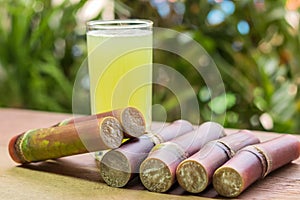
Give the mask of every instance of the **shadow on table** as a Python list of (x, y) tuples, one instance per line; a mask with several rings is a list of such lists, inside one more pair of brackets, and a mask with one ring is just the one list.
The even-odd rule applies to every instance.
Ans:
[(21, 165), (18, 167), (34, 170), (40, 171), (57, 174), (67, 176), (78, 178), (90, 181), (97, 182), (104, 182), (101, 177), (98, 170), (95, 160), (92, 155), (86, 154), (82, 154), (84, 155), (79, 155), (51, 160), (40, 162)]
[[(78, 178), (85, 180), (96, 182), (105, 183), (101, 177), (97, 165), (97, 163), (94, 158), (91, 154), (83, 154), (85, 155), (80, 155), (41, 162), (28, 164), (19, 166), (19, 167), (34, 170), (57, 174), (67, 176)], [(288, 171), (292, 171), (300, 166), (294, 163), (286, 165), (286, 166), (276, 170), (269, 175), (265, 179), (259, 180), (251, 186), (243, 193), (238, 197), (240, 198), (247, 197), (249, 192), (252, 193), (255, 191), (259, 192), (268, 188), (268, 185), (274, 185), (274, 183), (270, 184), (269, 182), (275, 179), (286, 178), (282, 174), (286, 175)], [(220, 198), (216, 192), (211, 185), (204, 191), (198, 194), (192, 194), (185, 191), (176, 183), (167, 193), (168, 194), (191, 196), (207, 197), (212, 198)], [(125, 189), (138, 190), (146, 190), (137, 176), (124, 187)]]
[[(96, 182), (105, 183), (104, 182), (100, 175), (99, 170), (97, 166), (97, 163), (94, 158), (91, 154), (83, 154), (85, 155), (80, 155), (63, 158), (41, 162), (26, 164), (18, 166), (22, 168), (39, 171), (61, 175), (66, 176), (83, 179), (84, 180)], [(206, 197), (217, 197), (217, 193), (210, 187), (202, 193), (198, 194), (192, 194), (185, 191), (176, 183), (166, 194), (183, 195), (188, 195)], [(131, 181), (124, 187), (125, 189), (138, 190), (147, 190), (142, 184), (138, 176)]]

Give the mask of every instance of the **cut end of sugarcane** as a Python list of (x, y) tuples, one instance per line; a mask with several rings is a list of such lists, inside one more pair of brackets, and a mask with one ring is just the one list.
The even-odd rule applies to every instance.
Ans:
[(237, 171), (232, 168), (228, 167), (222, 167), (218, 169), (217, 169), (213, 176), (213, 186), (214, 188), (217, 192), (219, 194), (226, 197), (237, 197), (243, 190), (243, 180), (241, 176)]
[(18, 146), (19, 141), (21, 136), (22, 138), (22, 135), (19, 135), (15, 136), (10, 140), (8, 148), (9, 153), (11, 157), (15, 162), (20, 163), (24, 163), (24, 159), (22, 157), (20, 152), (20, 148)]
[(111, 150), (104, 155), (100, 163), (100, 173), (103, 179), (109, 186), (116, 187), (123, 187), (127, 184), (130, 179), (131, 175), (131, 169), (127, 158), (121, 152), (113, 150)]
[(187, 191), (193, 193), (199, 193), (203, 191), (207, 186), (209, 184), (208, 181), (208, 176), (206, 171), (204, 167), (199, 163), (193, 160), (186, 160), (179, 165), (176, 172), (176, 175), (179, 185)]
[(112, 117), (105, 117), (101, 122), (99, 126), (100, 126), (100, 135), (107, 148), (112, 149), (118, 148), (122, 143), (123, 137), (123, 132), (121, 128), (121, 126), (119, 122), (116, 118)]
[(141, 165), (140, 170), (140, 177), (141, 181), (146, 188), (150, 191), (157, 192), (165, 192), (171, 187), (173, 182), (170, 169), (168, 167), (164, 162), (158, 159), (154, 158), (150, 158), (145, 160), (144, 161)]
[(126, 135), (129, 137), (138, 137), (144, 134), (145, 132), (146, 126), (145, 119), (142, 113), (137, 109), (133, 107), (129, 107), (124, 109), (121, 115), (121, 120), (122, 126)]

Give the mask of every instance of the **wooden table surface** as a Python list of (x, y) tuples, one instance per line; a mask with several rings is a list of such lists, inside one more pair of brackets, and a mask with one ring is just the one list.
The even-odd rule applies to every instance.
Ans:
[[(134, 179), (126, 188), (113, 188), (108, 186), (101, 180), (97, 166), (94, 159), (93, 154), (87, 154), (63, 158), (21, 166), (13, 162), (8, 153), (7, 149), (10, 138), (15, 135), (30, 129), (37, 128), (48, 127), (73, 115), (67, 114), (55, 113), (25, 110), (15, 109), (0, 109), (0, 199), (14, 200), (15, 199), (29, 200), (44, 199), (70, 199), (74, 200), (81, 199), (103, 199), (107, 200), (112, 199), (120, 199), (124, 200), (129, 199), (138, 199), (153, 200), (167, 198), (168, 200), (177, 199), (187, 199), (191, 200), (198, 199), (222, 198), (216, 194), (212, 186), (202, 193), (195, 195), (184, 192), (177, 184), (166, 194), (155, 193), (147, 191), (141, 184), (138, 179)], [(259, 181), (254, 184), (238, 197), (240, 199), (300, 199), (300, 158), (292, 163), (285, 166), (273, 172), (264, 179)], [(254, 131), (262, 141), (278, 136), (278, 134)], [(236, 131), (231, 129), (226, 129), (228, 133)], [(300, 136), (296, 136), (300, 139)]]

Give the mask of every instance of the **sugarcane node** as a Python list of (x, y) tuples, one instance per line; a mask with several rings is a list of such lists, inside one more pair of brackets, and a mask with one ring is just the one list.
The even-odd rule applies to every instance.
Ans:
[(259, 159), (262, 169), (262, 172), (260, 177), (258, 178), (262, 178), (266, 176), (267, 168), (268, 170), (268, 165), (267, 160), (264, 153), (254, 145), (251, 145), (246, 147), (241, 150), (240, 151), (240, 152), (245, 151), (249, 152), (254, 155)]
[[(213, 174), (217, 168), (233, 157), (238, 150), (243, 147), (251, 144), (255, 144), (259, 142), (258, 138), (255, 135), (248, 131), (240, 131), (215, 140), (211, 141), (205, 144), (198, 152), (194, 154), (190, 157), (182, 162), (177, 168), (176, 174), (178, 182), (183, 188), (189, 192), (195, 193), (199, 193), (203, 191), (210, 183), (212, 179)], [(187, 178), (183, 172), (184, 171), (189, 172), (193, 172), (196, 176)]]
[(261, 178), (264, 173), (266, 169), (266, 163), (263, 156), (251, 145), (244, 148), (237, 152), (235, 156), (226, 162), (226, 163), (216, 170), (213, 176), (213, 186), (217, 193), (223, 196), (228, 197), (235, 197), (239, 195), (248, 187), (254, 182), (260, 178)]
[(273, 168), (273, 164), (272, 157), (268, 151), (264, 150), (264, 148), (262, 147), (257, 146), (259, 145), (253, 145), (262, 156), (264, 158), (264, 162), (262, 162), (262, 166), (263, 164), (265, 168), (264, 175), (263, 173), (262, 178), (264, 178), (271, 172)]
[(154, 145), (155, 145), (165, 142), (163, 138), (158, 134), (150, 132), (148, 132), (144, 135), (147, 137), (152, 141)]
[[(177, 137), (168, 142), (162, 143), (155, 146), (151, 151), (146, 159), (142, 164), (140, 170), (140, 177), (144, 185), (148, 190), (158, 192), (165, 192), (170, 189), (172, 185), (176, 179), (176, 169), (181, 162), (186, 159), (191, 155), (198, 151), (208, 142), (219, 138), (223, 136), (224, 130), (222, 126), (216, 123), (212, 122), (207, 122), (202, 124), (195, 130), (193, 130), (179, 137)], [(159, 166), (160, 168), (154, 166), (151, 168), (151, 164)], [(160, 165), (160, 167), (158, 163), (164, 163)], [(156, 180), (159, 183), (155, 183)]]
[(239, 150), (246, 146), (254, 144), (260, 143), (260, 141), (251, 131), (247, 130), (241, 130), (237, 132), (229, 135), (218, 140), (218, 144), (221, 146), (222, 146), (227, 149), (229, 158), (232, 158), (238, 150)]
[(109, 185), (113, 187), (124, 187), (128, 182), (139, 174), (140, 165), (154, 146), (155, 145), (167, 140), (167, 141), (179, 135), (182, 135), (192, 130), (193, 130), (193, 126), (188, 122), (184, 120), (176, 120), (165, 127), (158, 133), (149, 132), (137, 138), (130, 139), (120, 147), (116, 149), (110, 151), (103, 156), (99, 165), (100, 174), (105, 182)]
[(216, 141), (215, 144), (217, 146), (224, 151), (224, 152), (227, 156), (228, 159), (232, 158), (235, 154), (235, 150), (234, 152), (233, 150), (230, 146), (225, 143), (221, 141)]
[[(236, 197), (253, 183), (258, 180), (263, 178), (271, 172), (280, 167), (298, 158), (300, 153), (299, 149), (300, 143), (297, 138), (289, 135), (283, 135), (261, 143), (248, 146), (242, 149), (231, 159), (216, 171), (213, 177), (213, 185), (215, 189), (220, 195), (228, 197)], [(240, 179), (236, 175), (239, 175), (242, 184), (231, 184)]]

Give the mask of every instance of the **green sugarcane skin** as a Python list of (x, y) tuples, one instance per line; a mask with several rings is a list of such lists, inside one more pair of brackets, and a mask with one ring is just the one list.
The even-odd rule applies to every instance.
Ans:
[(62, 121), (56, 125), (54, 126), (60, 126), (67, 125), (73, 122), (75, 120), (70, 119), (66, 119)]
[(119, 121), (113, 117), (104, 117), (96, 120), (92, 120), (60, 126), (53, 126), (49, 128), (45, 128), (30, 130), (18, 136), (12, 138), (9, 144), (9, 152), (14, 161), (21, 163), (25, 163), (52, 159), (84, 153), (116, 148), (120, 146), (124, 135), (123, 134)]
[[(59, 127), (55, 127), (42, 129), (38, 129), (27, 132), (22, 135), (18, 140), (20, 141), (19, 148), (21, 156), (27, 162), (31, 162), (44, 160), (62, 157), (70, 155), (73, 155), (81, 153), (86, 153), (87, 150), (82, 142), (79, 137), (76, 131), (69, 131), (74, 128), (70, 126), (61, 126)], [(63, 133), (69, 133), (67, 134), (61, 134)]]

